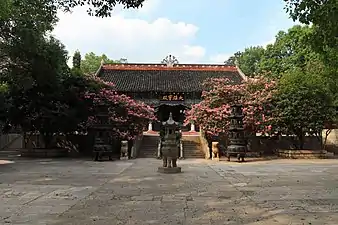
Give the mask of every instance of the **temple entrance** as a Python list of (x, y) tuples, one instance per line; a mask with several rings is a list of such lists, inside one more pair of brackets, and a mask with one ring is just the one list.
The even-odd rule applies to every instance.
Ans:
[[(168, 104), (162, 104), (156, 108), (157, 113), (157, 117), (161, 123), (162, 122), (167, 121), (169, 118), (170, 111), (172, 114), (173, 120), (177, 122), (181, 125), (184, 123), (185, 117), (185, 111), (187, 108), (187, 107), (181, 104), (170, 105)], [(160, 123), (156, 124), (154, 124), (154, 130), (159, 131), (160, 127)]]

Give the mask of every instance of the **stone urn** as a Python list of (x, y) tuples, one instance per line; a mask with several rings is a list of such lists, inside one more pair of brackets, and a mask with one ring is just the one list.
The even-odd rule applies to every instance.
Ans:
[(177, 130), (178, 126), (178, 125), (172, 118), (172, 114), (170, 113), (169, 119), (168, 121), (163, 123), (163, 124), (165, 128), (165, 133), (164, 137), (162, 141), (162, 148), (161, 148), (163, 163), (162, 167), (158, 167), (158, 172), (163, 173), (180, 173), (181, 171), (181, 167), (177, 167), (177, 160), (179, 156), (179, 149), (177, 145), (177, 139), (175, 131)]

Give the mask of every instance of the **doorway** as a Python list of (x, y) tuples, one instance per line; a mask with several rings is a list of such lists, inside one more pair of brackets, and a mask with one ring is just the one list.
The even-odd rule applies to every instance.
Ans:
[(168, 104), (161, 104), (161, 105), (157, 107), (157, 111), (156, 115), (158, 119), (161, 122), (154, 124), (154, 130), (159, 131), (162, 122), (168, 121), (170, 112), (172, 113), (173, 120), (177, 122), (181, 125), (184, 123), (185, 117), (185, 111), (187, 108), (187, 107), (181, 104), (170, 105)]

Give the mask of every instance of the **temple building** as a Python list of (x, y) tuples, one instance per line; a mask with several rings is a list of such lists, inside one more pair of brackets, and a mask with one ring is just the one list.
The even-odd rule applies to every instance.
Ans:
[[(190, 108), (194, 104), (200, 102), (203, 89), (203, 82), (209, 78), (227, 78), (239, 84), (246, 77), (236, 66), (232, 66), (219, 64), (180, 64), (175, 57), (168, 55), (162, 62), (157, 64), (143, 63), (130, 63), (108, 64), (102, 63), (96, 74), (99, 77), (105, 81), (114, 83), (118, 92), (129, 96), (136, 100), (140, 100), (154, 107), (158, 117), (159, 121), (167, 121), (171, 112), (174, 120), (180, 123), (184, 122), (184, 114), (185, 110)], [(149, 124), (149, 130), (159, 130), (160, 123)], [(195, 129), (193, 124), (192, 127), (185, 129)]]

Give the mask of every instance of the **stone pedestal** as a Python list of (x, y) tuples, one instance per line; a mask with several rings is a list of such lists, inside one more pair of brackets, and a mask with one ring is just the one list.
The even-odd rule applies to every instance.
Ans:
[(159, 173), (172, 174), (177, 173), (181, 173), (181, 167), (158, 167), (158, 171)]

